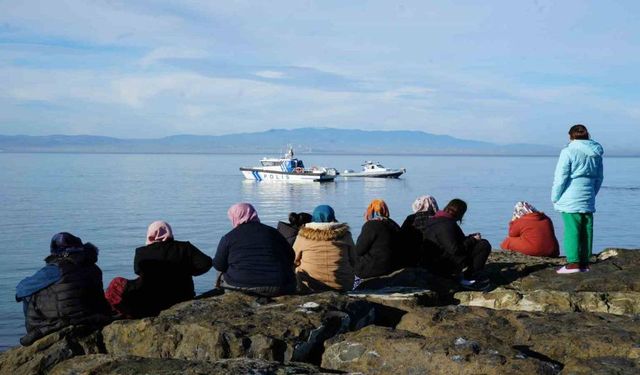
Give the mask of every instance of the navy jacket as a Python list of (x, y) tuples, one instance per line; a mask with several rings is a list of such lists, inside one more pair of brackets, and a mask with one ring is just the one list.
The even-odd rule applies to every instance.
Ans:
[(240, 225), (229, 232), (221, 238), (213, 262), (215, 269), (222, 272), (225, 282), (231, 285), (241, 287), (261, 287), (265, 286), (284, 287), (295, 284), (294, 265), (294, 252), (291, 246), (276, 229), (258, 222), (249, 222)]

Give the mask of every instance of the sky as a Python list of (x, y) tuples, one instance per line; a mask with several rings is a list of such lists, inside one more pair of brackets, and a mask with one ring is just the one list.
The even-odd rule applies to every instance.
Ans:
[(534, 143), (558, 146), (567, 142), (567, 128), (576, 123), (586, 124), (594, 138), (608, 147), (636, 149), (640, 133), (640, 29), (638, 1), (525, 0), (521, 1), (343, 1), (144, 1), (58, 1), (0, 0), (0, 135), (92, 134), (127, 138), (154, 138), (178, 134), (216, 135), (281, 128), (324, 127), (375, 130), (415, 130), (498, 143)]

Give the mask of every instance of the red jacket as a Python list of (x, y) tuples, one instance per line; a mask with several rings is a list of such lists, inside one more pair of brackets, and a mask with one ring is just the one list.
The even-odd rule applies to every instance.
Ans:
[(543, 213), (530, 213), (509, 223), (509, 235), (501, 244), (501, 249), (516, 251), (528, 255), (534, 256), (557, 257), (559, 254), (559, 247), (557, 239), (555, 235), (553, 224), (550, 218)]

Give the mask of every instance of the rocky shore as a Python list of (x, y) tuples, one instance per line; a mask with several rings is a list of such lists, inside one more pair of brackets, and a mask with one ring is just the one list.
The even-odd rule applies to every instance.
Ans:
[(454, 283), (433, 276), (422, 270), (406, 269), (386, 277), (364, 283), (358, 291), (347, 294), (327, 293), (266, 299), (231, 293), (201, 298), (174, 306), (154, 318), (117, 321), (103, 328), (71, 327), (45, 337), (28, 347), (14, 348), (0, 355), (0, 374), (315, 374), (320, 373), (415, 374), (640, 374), (640, 250), (608, 249), (595, 257), (591, 272), (569, 275), (557, 275), (554, 270), (563, 259), (534, 258), (508, 252), (494, 252), (486, 269), (493, 286), (487, 292), (463, 291)]

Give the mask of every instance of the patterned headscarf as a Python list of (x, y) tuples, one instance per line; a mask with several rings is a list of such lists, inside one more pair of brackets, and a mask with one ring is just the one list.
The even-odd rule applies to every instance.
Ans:
[(249, 222), (260, 222), (257, 212), (251, 204), (247, 203), (237, 203), (229, 208), (228, 213), (228, 217), (232, 224), (233, 228), (235, 228), (241, 224)]
[(149, 245), (156, 242), (162, 242), (167, 241), (173, 239), (172, 228), (167, 222), (163, 221), (155, 221), (149, 225), (147, 232), (146, 245)]
[(367, 209), (365, 215), (365, 220), (378, 220), (389, 217), (389, 210), (387, 204), (383, 200), (379, 199), (372, 200)]
[(539, 212), (534, 206), (529, 203), (525, 201), (520, 201), (516, 203), (512, 217), (512, 221), (520, 218), (528, 214)]
[(425, 195), (419, 197), (413, 202), (412, 207), (414, 213), (421, 212), (426, 212), (429, 216), (433, 216), (439, 210), (437, 202), (434, 197), (429, 195)]

